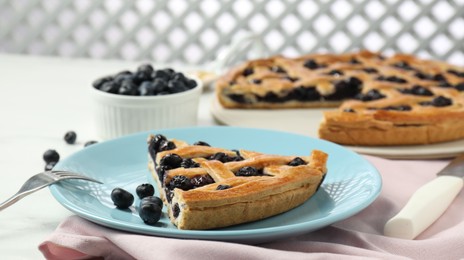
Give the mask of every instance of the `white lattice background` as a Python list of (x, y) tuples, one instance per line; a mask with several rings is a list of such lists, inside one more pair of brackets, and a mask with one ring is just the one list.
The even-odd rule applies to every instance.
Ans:
[(402, 52), (416, 54), (425, 58), (441, 59), (464, 66), (464, 0), (435, 1), (431, 0), (376, 0), (368, 1), (346, 0), (299, 0), (287, 1), (283, 0), (261, 1), (241, 0), (237, 1), (205, 0), (198, 1), (176, 0), (165, 1), (145, 0), (43, 0), (0, 0), (0, 52), (102, 58), (114, 58), (132, 60), (152, 60), (158, 62), (176, 62), (192, 64), (202, 64), (214, 60), (219, 51), (229, 45), (231, 41), (248, 30), (261, 36), (269, 52), (292, 56), (312, 52), (343, 52), (361, 48), (389, 53)]

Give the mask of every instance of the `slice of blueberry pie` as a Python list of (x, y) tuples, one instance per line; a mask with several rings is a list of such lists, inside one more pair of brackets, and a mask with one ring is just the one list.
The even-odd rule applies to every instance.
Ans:
[(242, 150), (230, 150), (211, 146), (204, 142), (198, 142), (191, 145), (181, 140), (168, 140), (165, 136), (158, 134), (149, 136), (148, 140), (149, 162), (149, 168), (158, 185), (160, 195), (167, 207), (171, 222), (180, 229), (198, 230), (219, 228), (258, 220), (285, 212), (302, 204), (318, 190), (327, 172), (326, 165), (328, 154), (314, 149), (309, 156), (285, 156), (265, 154), (257, 152)]
[(403, 145), (436, 143), (464, 138), (464, 68), (437, 61), (419, 59), (411, 55), (398, 54), (388, 57), (367, 51), (361, 51), (356, 53), (336, 54), (313, 54), (295, 58), (287, 58), (280, 56), (265, 59), (248, 61), (232, 70), (217, 81), (217, 98), (225, 108), (255, 109), (260, 108), (272, 109), (291, 108), (338, 107), (337, 111), (326, 112), (319, 129), (319, 137), (338, 143), (350, 145)]

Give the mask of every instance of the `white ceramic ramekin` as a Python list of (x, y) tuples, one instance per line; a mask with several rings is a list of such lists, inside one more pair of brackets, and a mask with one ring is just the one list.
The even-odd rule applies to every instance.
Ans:
[(197, 86), (187, 91), (174, 94), (154, 96), (130, 96), (107, 93), (99, 90), (92, 87), (91, 93), (94, 100), (95, 110), (96, 130), (99, 137), (104, 140), (111, 139), (138, 132), (167, 128), (171, 128), (193, 126), (197, 125), (198, 105), (200, 96), (202, 92), (202, 83), (199, 79), (192, 78), (197, 82)]

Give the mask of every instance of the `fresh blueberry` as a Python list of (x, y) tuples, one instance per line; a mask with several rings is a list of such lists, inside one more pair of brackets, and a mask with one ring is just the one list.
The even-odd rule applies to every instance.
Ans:
[(66, 143), (70, 144), (74, 144), (77, 138), (77, 134), (73, 131), (69, 131), (65, 133), (64, 139)]
[(104, 82), (99, 89), (104, 92), (115, 94), (117, 93), (119, 89), (119, 85), (116, 82), (112, 81), (106, 81), (108, 82)]
[(92, 84), (93, 87), (97, 89), (101, 89), (102, 85), (107, 82), (109, 82), (113, 80), (113, 77), (109, 76), (105, 76), (107, 77), (103, 77), (95, 80)]
[(50, 149), (46, 151), (45, 151), (43, 155), (43, 158), (44, 160), (47, 164), (51, 162), (55, 162), (55, 163), (59, 161), (60, 157), (60, 156), (56, 150)]
[(183, 92), (189, 89), (187, 87), (182, 80), (177, 79), (173, 79), (169, 81), (167, 85), (168, 88), (167, 88), (169, 92), (173, 94)]
[(114, 188), (111, 193), (111, 198), (114, 204), (115, 205), (119, 208), (122, 209), (126, 209), (130, 207), (133, 203), (134, 201), (134, 197), (132, 194), (125, 190), (121, 188)]
[(147, 183), (139, 185), (136, 188), (136, 193), (139, 198), (142, 199), (145, 197), (149, 196), (153, 196), (154, 192), (154, 188), (153, 185), (149, 184), (150, 183)]
[(140, 65), (137, 69), (137, 73), (139, 71), (142, 71), (148, 74), (151, 74), (154, 70), (151, 64), (144, 64)]
[(133, 77), (133, 76), (131, 72), (127, 71), (125, 71), (118, 73), (114, 78), (114, 80), (115, 82), (120, 84), (124, 81), (131, 81), (132, 83)]
[(152, 77), (156, 80), (157, 79), (162, 79), (166, 82), (170, 80), (172, 74), (165, 70), (157, 70), (152, 73)]
[(158, 94), (164, 91), (167, 91), (168, 89), (168, 81), (163, 78), (155, 78), (153, 82), (153, 86), (155, 94)]
[(148, 96), (155, 95), (155, 90), (154, 83), (151, 81), (143, 81), (138, 88), (139, 94), (142, 96)]
[(153, 203), (157, 205), (162, 209), (163, 207), (163, 202), (159, 197), (155, 196), (148, 196), (141, 199), (140, 204), (141, 205), (147, 203)]
[(145, 203), (141, 205), (139, 209), (139, 215), (140, 217), (144, 222), (145, 223), (149, 225), (153, 225), (157, 223), (160, 219), (162, 214), (162, 209), (158, 204), (152, 203)]
[(195, 80), (191, 79), (186, 79), (185, 83), (188, 88), (191, 89), (195, 88), (197, 86), (197, 82)]
[(130, 95), (132, 96), (139, 95), (138, 88), (138, 87), (136, 84), (129, 80), (126, 80), (122, 82), (121, 85), (118, 90), (118, 94), (125, 95)]

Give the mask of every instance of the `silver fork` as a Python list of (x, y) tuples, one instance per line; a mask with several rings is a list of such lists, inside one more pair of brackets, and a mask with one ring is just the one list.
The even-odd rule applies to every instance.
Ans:
[(89, 181), (98, 183), (103, 184), (99, 181), (86, 176), (81, 175), (73, 172), (65, 171), (59, 171), (48, 171), (42, 172), (33, 176), (26, 181), (22, 186), (17, 193), (2, 203), (0, 205), (0, 211), (6, 208), (20, 200), (22, 198), (30, 194), (54, 183), (58, 182), (62, 180), (73, 179), (77, 179)]

